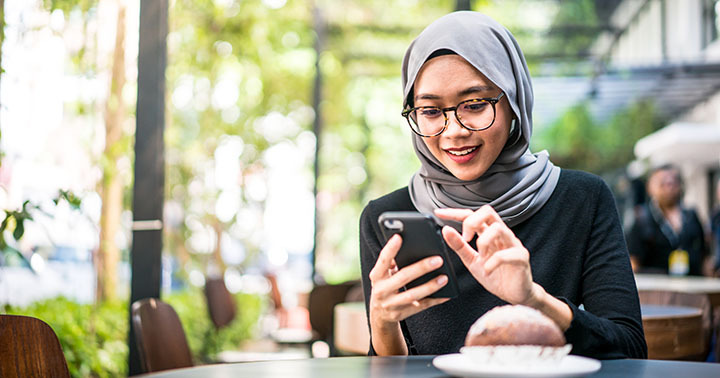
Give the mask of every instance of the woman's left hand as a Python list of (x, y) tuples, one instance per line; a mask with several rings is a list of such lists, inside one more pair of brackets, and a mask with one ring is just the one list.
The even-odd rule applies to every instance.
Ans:
[[(529, 253), (519, 240), (490, 205), (486, 205), (475, 211), (467, 209), (437, 209), (434, 214), (442, 219), (462, 222), (462, 235), (450, 226), (444, 226), (442, 232), (444, 238), (448, 244), (458, 255), (463, 263), (478, 282), (490, 292), (505, 301), (512, 304), (521, 304), (534, 307), (544, 291), (539, 285), (534, 284), (529, 261)], [(476, 250), (468, 243), (477, 235)]]

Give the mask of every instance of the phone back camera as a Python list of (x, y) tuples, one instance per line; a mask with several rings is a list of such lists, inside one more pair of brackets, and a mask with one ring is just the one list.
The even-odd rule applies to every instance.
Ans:
[(391, 230), (397, 232), (402, 232), (403, 230), (403, 225), (402, 221), (395, 219), (388, 219), (383, 222), (384, 226), (389, 230)]

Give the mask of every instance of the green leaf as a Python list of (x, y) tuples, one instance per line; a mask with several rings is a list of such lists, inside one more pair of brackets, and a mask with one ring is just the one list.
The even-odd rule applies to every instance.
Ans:
[[(5, 255), (5, 263), (7, 266), (8, 260), (14, 259), (20, 262), (20, 264), (28, 268), (35, 273), (36, 273), (32, 268), (30, 263), (20, 251), (8, 245), (4, 245), (0, 251), (2, 253)], [(9, 265), (14, 265), (13, 263)]]
[(20, 240), (22, 237), (24, 233), (24, 223), (22, 220), (18, 220), (14, 231), (13, 232), (13, 236), (15, 240)]
[(66, 190), (60, 190), (58, 196), (59, 197), (55, 200), (63, 199), (68, 202), (68, 203), (72, 208), (77, 210), (81, 208), (80, 207), (82, 203), (82, 201), (77, 195), (70, 191)]
[(10, 217), (12, 216), (11, 213), (6, 210), (5, 213), (5, 217), (1, 224), (0, 225), (0, 233), (4, 232), (6, 230)]

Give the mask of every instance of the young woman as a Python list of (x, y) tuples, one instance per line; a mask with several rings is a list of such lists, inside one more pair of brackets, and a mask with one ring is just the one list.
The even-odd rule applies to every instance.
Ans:
[[(522, 52), (510, 32), (491, 18), (475, 12), (457, 12), (442, 17), (426, 28), (410, 45), (403, 60), (404, 115), (413, 131), (413, 145), (422, 166), (407, 186), (368, 203), (360, 219), (362, 277), (371, 334), (370, 355), (437, 354), (458, 352), (472, 323), (488, 310), (506, 303), (521, 304), (538, 309), (557, 323), (573, 348), (572, 353), (600, 358), (647, 357), (637, 292), (621, 227), (611, 192), (600, 178), (583, 172), (562, 170), (552, 164), (546, 153), (533, 154), (528, 150), (532, 127), (533, 94), (529, 73)], [(403, 241), (396, 235), (385, 244), (377, 220), (384, 211), (417, 211), (433, 214), (447, 222), (441, 233), (452, 250), (449, 262), (456, 272), (461, 295), (451, 300), (427, 297), (448, 283), (444, 275), (407, 291), (402, 289), (407, 283), (443, 265), (440, 257), (430, 257), (399, 270), (393, 261)]]

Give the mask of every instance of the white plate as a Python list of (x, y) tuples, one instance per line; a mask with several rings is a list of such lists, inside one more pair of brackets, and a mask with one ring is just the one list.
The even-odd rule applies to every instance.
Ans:
[(475, 378), (490, 377), (530, 377), (534, 378), (545, 377), (580, 377), (591, 374), (597, 371), (601, 368), (601, 363), (597, 360), (589, 358), (571, 355), (565, 356), (558, 365), (548, 366), (513, 366), (485, 365), (476, 363), (472, 361), (465, 355), (458, 353), (437, 356), (433, 360), (433, 365), (437, 368), (450, 375)]

